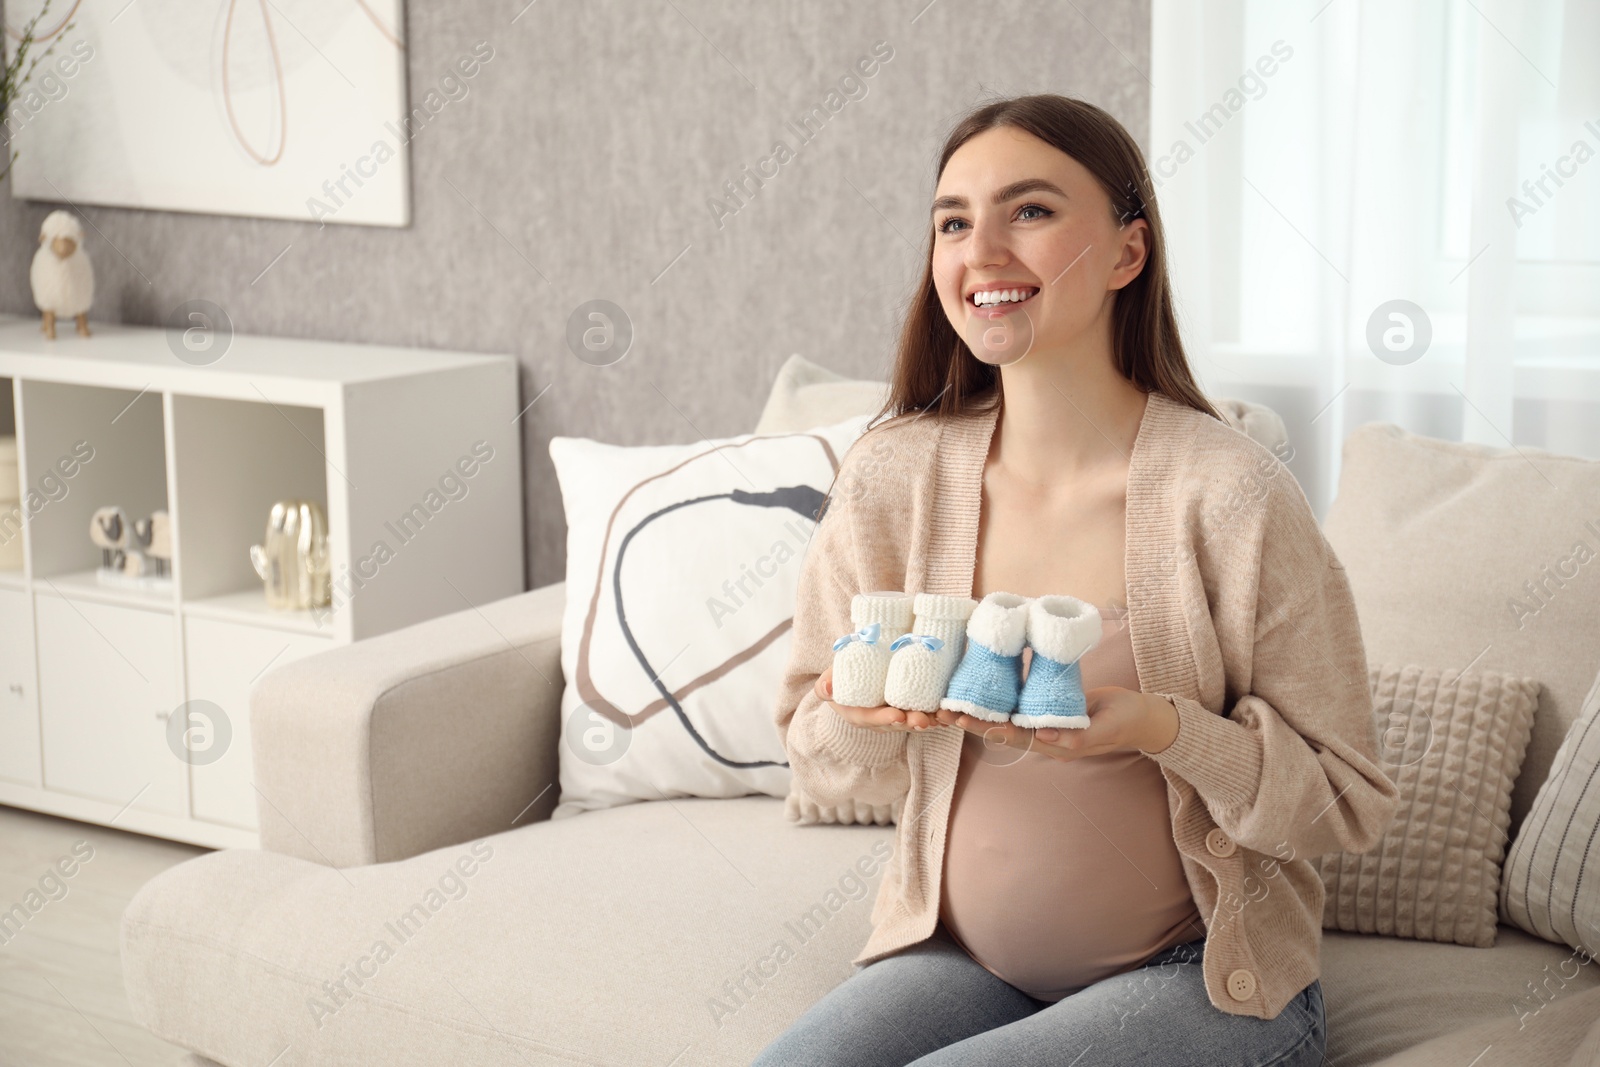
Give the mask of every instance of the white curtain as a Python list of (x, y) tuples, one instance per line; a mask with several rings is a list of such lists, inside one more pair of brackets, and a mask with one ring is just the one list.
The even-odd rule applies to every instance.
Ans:
[(1165, 225), (1185, 342), (1202, 385), (1211, 395), (1264, 402), (1284, 416), (1294, 451), (1290, 463), (1320, 516), (1335, 494), (1340, 442), (1356, 424), (1382, 420), (1431, 437), (1600, 457), (1600, 0), (1153, 0), (1151, 135), (1146, 148)]

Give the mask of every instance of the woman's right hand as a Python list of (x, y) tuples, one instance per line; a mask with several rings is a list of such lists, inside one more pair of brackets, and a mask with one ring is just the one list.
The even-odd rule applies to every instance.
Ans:
[(832, 699), (832, 669), (831, 664), (816, 680), (814, 691), (833, 711), (851, 723), (880, 732), (904, 732), (910, 730), (921, 730), (933, 726), (941, 725), (933, 714), (919, 711), (907, 711), (888, 705), (871, 708), (851, 706), (835, 703)]

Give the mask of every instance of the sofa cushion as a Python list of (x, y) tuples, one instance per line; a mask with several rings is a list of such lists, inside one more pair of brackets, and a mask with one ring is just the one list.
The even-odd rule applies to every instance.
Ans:
[(1235, 398), (1209, 397), (1210, 401), (1231, 425), (1264, 446), (1281, 460), (1287, 462), (1292, 455), (1287, 430), (1281, 416), (1267, 406)]
[(228, 1064), (266, 1064), (292, 1046), (282, 1064), (466, 1064), (746, 1064), (810, 1004), (853, 971), (849, 962), (869, 934), (871, 903), (893, 840), (893, 827), (799, 826), (783, 819), (781, 799), (753, 796), (729, 800), (688, 799), (634, 804), (536, 824), (396, 862), (341, 870), (274, 853), (235, 849), (212, 853), (169, 869), (141, 888), (124, 915), (121, 956), (135, 1018), (167, 1040)]
[(1399, 789), (1400, 805), (1380, 844), (1362, 853), (1332, 852), (1316, 858), (1326, 890), (1323, 925), (1335, 929), (1490, 947), (1497, 929), (1501, 863), (1505, 853), (1510, 793), (1526, 750), (1539, 689), (1537, 681), (1489, 671), (1456, 672), (1410, 665), (1369, 664), (1378, 760)]
[[(1568, 998), (1600, 996), (1600, 968), (1576, 957), (1572, 951), (1502, 925), (1491, 949), (1326, 930), (1322, 946), (1322, 980), (1329, 1035), (1327, 1067), (1349, 1067), (1379, 1063), (1416, 1045), (1494, 1019), (1512, 1020), (1503, 1039), (1510, 1043), (1519, 1031), (1531, 1033), (1546, 1021), (1566, 1015), (1554, 1010)], [(1514, 1043), (1510, 1049), (1497, 1045), (1495, 1054), (1475, 1066), (1516, 1065), (1553, 1062), (1516, 1055)], [(1452, 1065), (1466, 1067), (1488, 1041)]]
[(1499, 900), (1501, 913), (1507, 922), (1537, 936), (1600, 955), (1600, 846), (1600, 734), (1600, 679), (1597, 675), (1580, 714), (1558, 752), (1552, 769), (1507, 859)]
[[(122, 964), (135, 1017), (159, 1036), (227, 1064), (265, 1064), (292, 1047), (281, 1063), (410, 1065), (536, 1063), (745, 1065), (816, 1000), (854, 972), (849, 962), (869, 934), (871, 903), (893, 840), (893, 827), (790, 824), (774, 797), (656, 801), (541, 822), (397, 862), (339, 870), (274, 853), (235, 849), (206, 855), (167, 870), (143, 887), (124, 914)], [(1330, 1063), (1361, 1064), (1522, 1005), (1537, 1013), (1541, 1000), (1600, 985), (1595, 967), (1562, 967), (1570, 952), (1505, 927), (1488, 950), (1328, 931), (1323, 937), (1323, 985), (1329, 1015)]]
[[(853, 379), (811, 361), (797, 353), (790, 356), (780, 368), (754, 432), (765, 433), (793, 432), (829, 424), (854, 416), (875, 416), (888, 398), (888, 381), (872, 379)], [(1287, 431), (1281, 417), (1269, 407), (1241, 399), (1211, 398), (1212, 403), (1230, 424), (1282, 458), (1289, 447)]]
[(1510, 836), (1515, 837), (1600, 666), (1600, 511), (1600, 462), (1524, 447), (1515, 450), (1426, 438), (1390, 424), (1368, 423), (1356, 428), (1344, 441), (1338, 493), (1324, 521), (1324, 532), (1350, 579), (1369, 662), (1418, 663), (1458, 669), (1488, 669), (1538, 679), (1543, 685), (1527, 755), (1513, 791)]
[(1551, 1067), (1593, 1067), (1600, 1062), (1600, 988), (1592, 988), (1553, 1000), (1533, 1018), (1521, 1018), (1505, 1013), (1430, 1040), (1382, 1060), (1379, 1067), (1521, 1067), (1525, 1065), (1547, 1065)]
[(868, 417), (876, 414), (888, 397), (888, 384), (885, 380), (853, 379), (811, 361), (796, 353), (791, 355), (780, 368), (754, 432), (765, 434), (799, 431), (835, 423), (858, 415)]
[(790, 653), (796, 585), (816, 517), (844, 456), (864, 429), (865, 419), (852, 416), (831, 425), (780, 435), (745, 434), (678, 445), (622, 446), (558, 435), (549, 442), (567, 519), (566, 594), (561, 627), (561, 744), (558, 750), (560, 793), (555, 819), (627, 803), (673, 797), (728, 798), (757, 793), (784, 798), (790, 791), (790, 769), (771, 711)]

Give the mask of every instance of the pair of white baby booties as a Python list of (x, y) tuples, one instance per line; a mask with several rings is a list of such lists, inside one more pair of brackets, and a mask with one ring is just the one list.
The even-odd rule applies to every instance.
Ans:
[[(931, 713), (940, 708), (963, 712), (985, 721), (1029, 727), (1085, 728), (1089, 725), (1077, 661), (1100, 640), (1104, 628), (1096, 606), (1067, 594), (1027, 597), (1007, 592), (991, 592), (980, 601), (970, 597), (880, 590), (852, 596), (851, 619), (858, 629), (835, 640), (832, 679), (834, 703), (860, 707), (888, 706)], [(1019, 680), (1023, 645), (1033, 648), (1025, 684)]]

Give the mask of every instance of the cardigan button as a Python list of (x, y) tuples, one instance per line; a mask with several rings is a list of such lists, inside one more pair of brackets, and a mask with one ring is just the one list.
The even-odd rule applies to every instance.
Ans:
[(1246, 969), (1236, 969), (1228, 975), (1227, 986), (1229, 996), (1238, 1001), (1249, 1000), (1256, 990), (1256, 979), (1252, 972)]
[(1237, 848), (1235, 842), (1219, 828), (1214, 828), (1206, 835), (1205, 844), (1208, 851), (1215, 856), (1223, 858), (1233, 855)]

